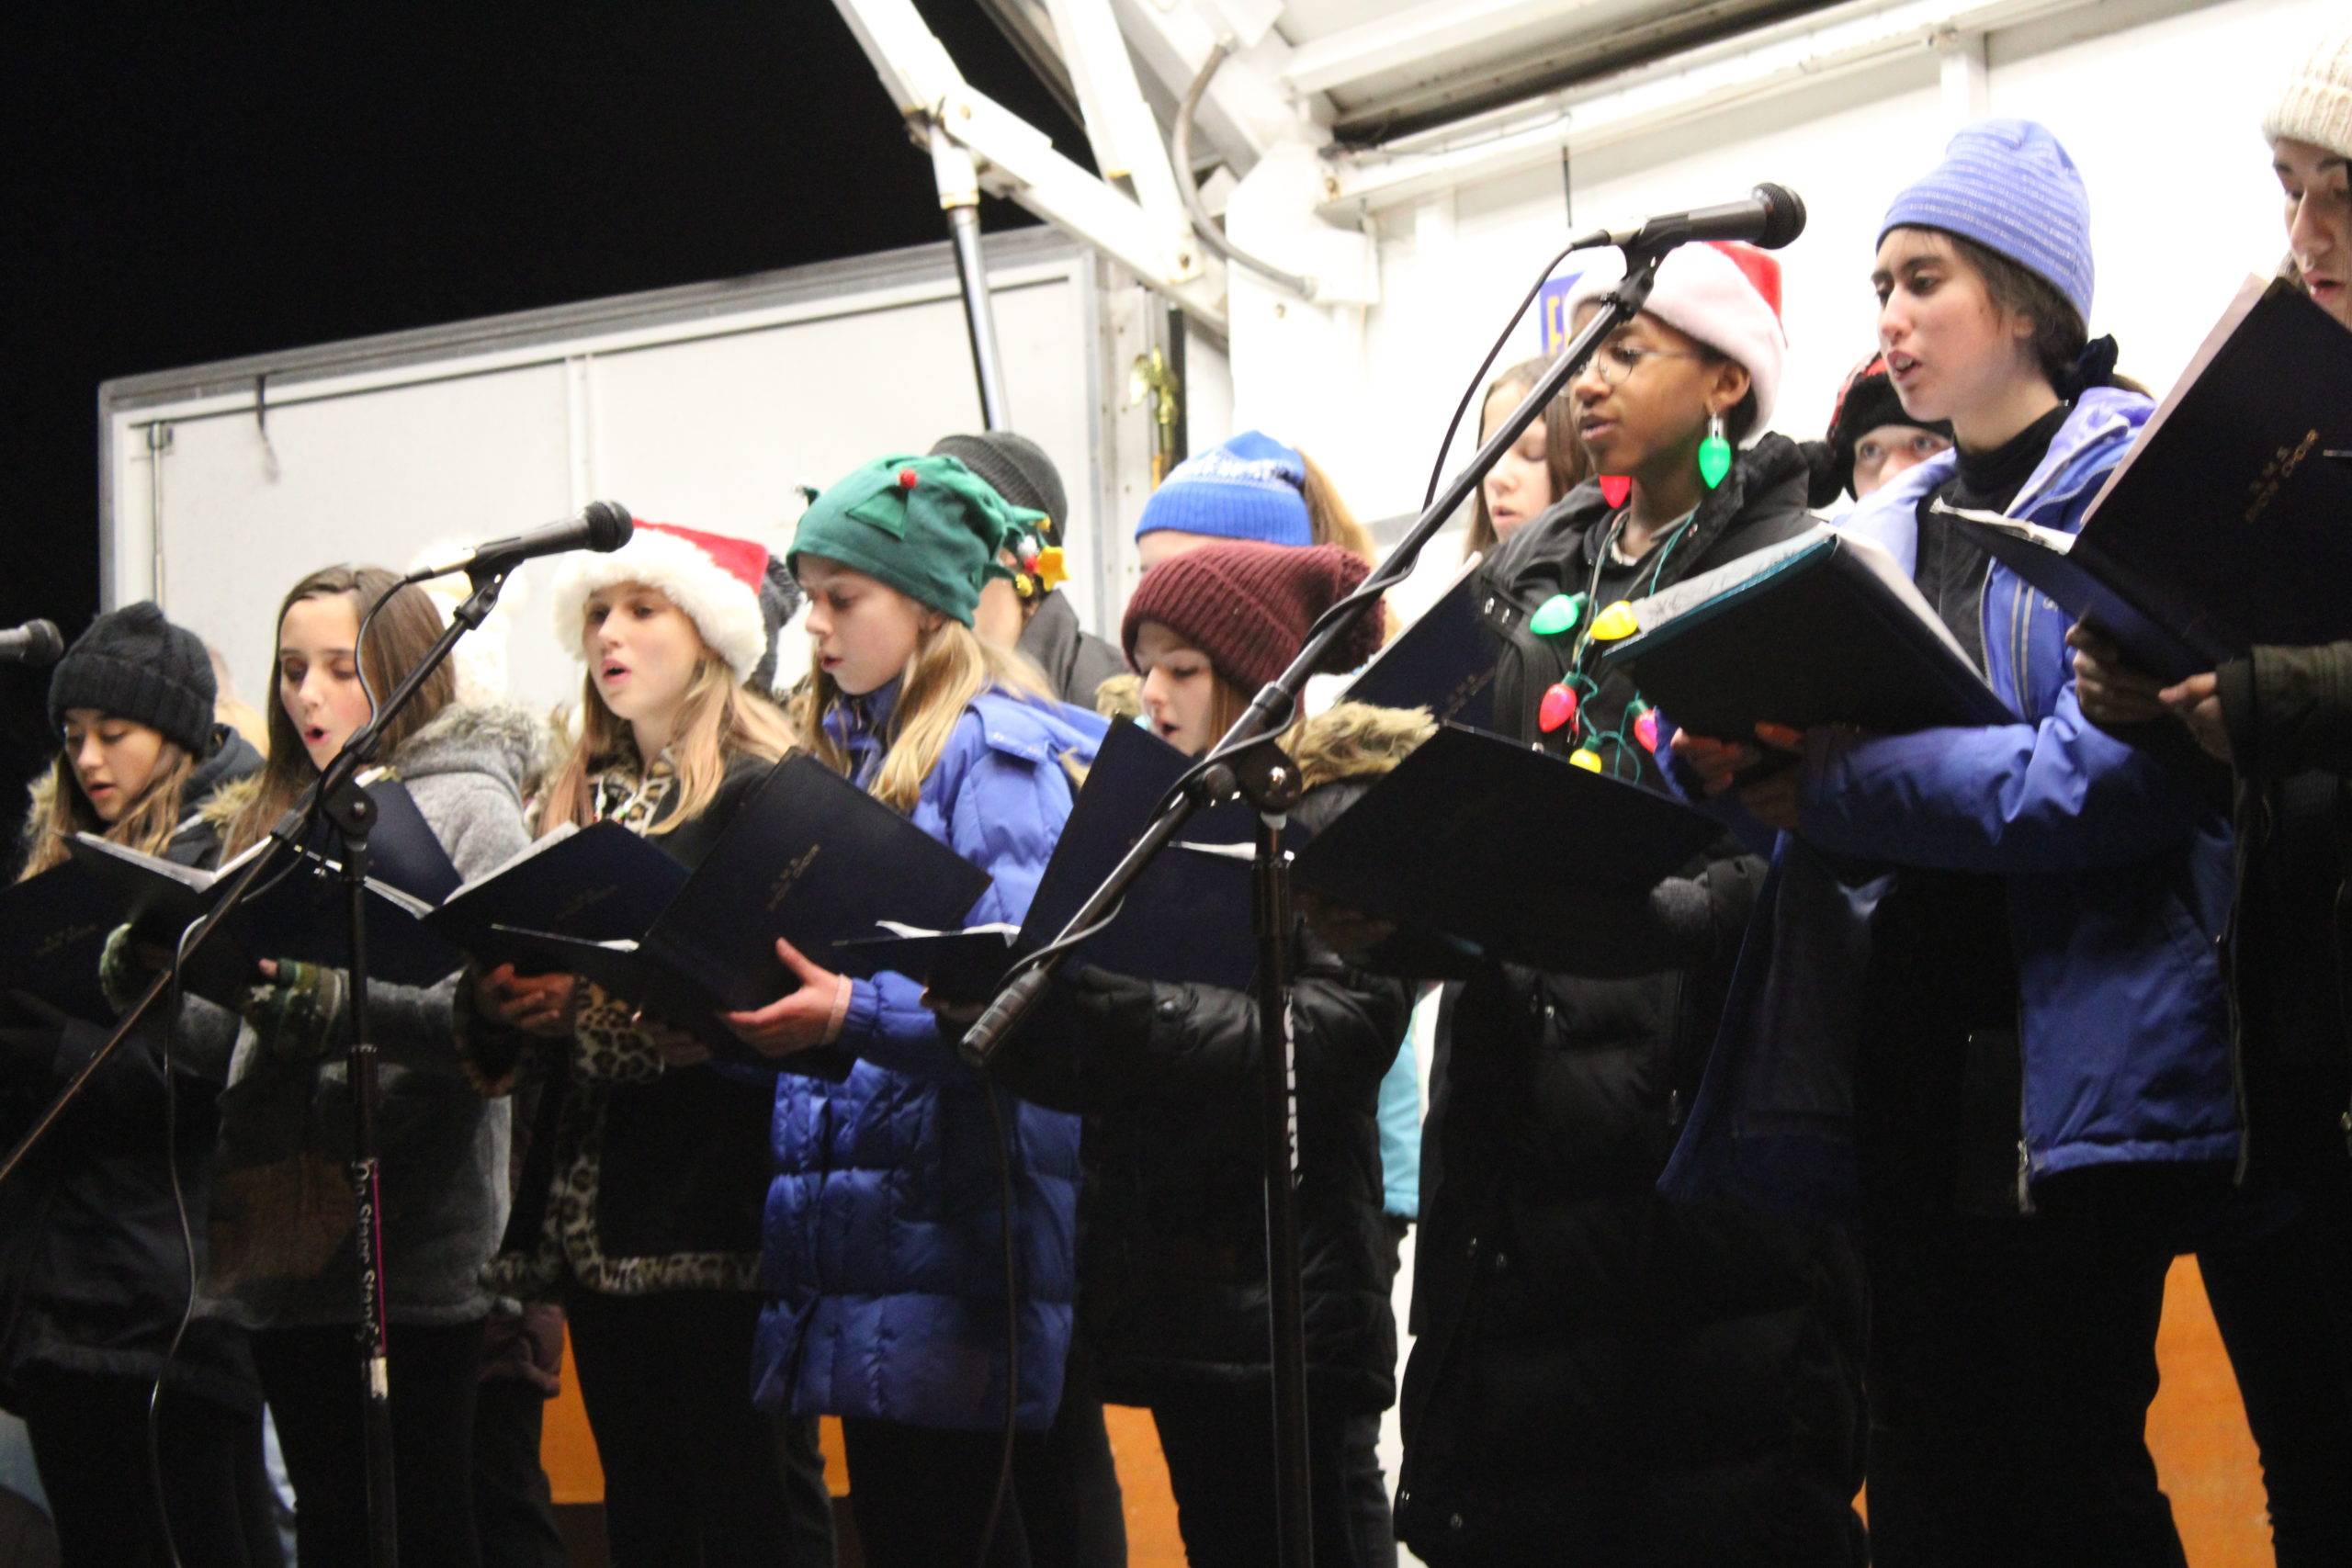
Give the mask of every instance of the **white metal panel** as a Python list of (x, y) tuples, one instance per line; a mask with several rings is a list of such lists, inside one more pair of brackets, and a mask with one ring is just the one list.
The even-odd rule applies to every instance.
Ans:
[[(767, 330), (700, 339), (594, 357), (597, 486), (647, 516), (762, 538), (781, 553), (801, 508), (795, 484), (828, 485), (862, 461), (891, 452), (925, 450), (940, 436), (981, 426), (959, 301), (939, 299)], [(1084, 366), (1089, 345), (1077, 277), (1068, 275), (993, 293), (1015, 426), (1044, 445), (1081, 502), (1090, 466)], [(1093, 594), (1083, 574), (1069, 587), (1083, 619), (1093, 624)]]
[[(272, 408), (266, 447), (250, 412), (173, 421), (164, 485), (164, 604), (171, 615), (224, 650), (239, 694), (256, 705), (266, 700), (276, 630), (269, 617), (283, 592), (310, 570), (344, 560), (407, 569), (434, 543), (462, 544), (509, 535), (568, 512), (564, 370), (555, 364)], [(507, 637), (484, 628), (490, 649), (505, 643), (517, 690), (548, 700), (568, 684), (535, 616), (526, 635)], [(511, 628), (540, 597), (519, 581), (495, 619)], [(524, 575), (534, 580), (552, 569), (539, 563)]]
[[(161, 461), (165, 607), (224, 648), (243, 695), (266, 701), (273, 608), (287, 586), (312, 567), (351, 558), (402, 568), (556, 518), (599, 496), (623, 501), (639, 514), (786, 544), (800, 506), (797, 482), (830, 483), (857, 463), (980, 424), (966, 330), (944, 245), (731, 283), (688, 288), (132, 378), (102, 389), (107, 460), (103, 503), (109, 604), (153, 592), (147, 430), (170, 433)], [(1096, 466), (1114, 460), (1117, 430), (1098, 425), (1097, 262), (1070, 241), (1041, 231), (990, 240), (992, 287), (1016, 422), (1054, 457), (1080, 515), (1069, 521), (1080, 573), (1070, 591), (1085, 621), (1102, 625), (1087, 556), (1133, 520), (1095, 515)], [(467, 641), (473, 663), (521, 702), (552, 705), (577, 694), (578, 670), (547, 622), (547, 587), (558, 564), (539, 561), (520, 571), (491, 625)], [(254, 377), (271, 372), (266, 446), (254, 413)], [(786, 674), (806, 659), (800, 638), (786, 637)]]

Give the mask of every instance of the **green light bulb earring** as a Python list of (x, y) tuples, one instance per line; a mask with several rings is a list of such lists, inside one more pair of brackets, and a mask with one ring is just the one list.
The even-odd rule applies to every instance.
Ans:
[(1718, 488), (1732, 468), (1733, 451), (1726, 435), (1721, 413), (1710, 413), (1707, 433), (1698, 449), (1697, 459), (1701, 477), (1710, 491)]

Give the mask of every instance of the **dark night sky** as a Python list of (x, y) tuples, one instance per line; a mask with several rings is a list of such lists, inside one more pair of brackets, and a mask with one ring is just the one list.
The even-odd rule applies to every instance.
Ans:
[[(235, 6), (56, 6), (13, 26), (0, 96), (12, 198), (6, 204), (10, 325), (0, 465), (11, 497), (0, 568), (0, 627), (48, 615), (73, 637), (96, 610), (96, 387), (109, 377), (811, 262), (943, 237), (929, 171), (843, 22), (827, 0), (357, 7), (273, 1)], [(1084, 141), (970, 0), (920, 0), (925, 15), (970, 79), (1085, 159)], [(44, 682), (28, 671), (0, 669), (0, 794), (29, 770)], [(1016, 208), (989, 203), (991, 227), (1029, 221)]]

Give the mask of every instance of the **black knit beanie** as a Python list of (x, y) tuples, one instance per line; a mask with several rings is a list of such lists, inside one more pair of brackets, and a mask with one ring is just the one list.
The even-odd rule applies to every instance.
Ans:
[(929, 455), (956, 457), (1013, 505), (1045, 513), (1046, 522), (1037, 529), (1046, 546), (1061, 544), (1067, 521), (1067, 497), (1057, 468), (1041, 446), (1028, 438), (1007, 430), (981, 434), (952, 434), (938, 440)]
[(193, 755), (202, 755), (213, 733), (217, 682), (207, 650), (196, 634), (170, 623), (153, 602), (141, 602), (101, 615), (73, 644), (51, 674), (48, 709), (52, 725), (62, 728), (68, 710), (88, 708), (150, 727)]
[(1874, 354), (1852, 369), (1840, 389), (1826, 439), (1838, 476), (1838, 481), (1848, 495), (1854, 494), (1852, 473), (1860, 437), (1881, 425), (1899, 425), (1928, 430), (1949, 439), (1953, 435), (1949, 421), (1922, 421), (1908, 414), (1903, 408), (1887, 370), (1883, 354)]
[(766, 650), (746, 682), (760, 694), (771, 694), (777, 671), (777, 644), (782, 629), (800, 608), (806, 597), (783, 558), (770, 554), (757, 596), (766, 638)]

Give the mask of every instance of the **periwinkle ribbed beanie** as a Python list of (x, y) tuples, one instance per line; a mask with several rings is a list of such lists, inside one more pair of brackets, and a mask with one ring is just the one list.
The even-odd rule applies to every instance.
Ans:
[(2271, 141), (2286, 139), (2308, 142), (2346, 158), (2352, 158), (2352, 28), (2324, 36), (2296, 69), (2263, 122), (2265, 138)]
[[(1335, 546), (1283, 547), (1249, 541), (1202, 546), (1183, 552), (1145, 574), (1124, 615), (1121, 641), (1132, 666), (1139, 629), (1145, 622), (1158, 622), (1207, 657), (1215, 672), (1241, 692), (1253, 694), (1283, 671), (1298, 654), (1312, 626), (1324, 612), (1363, 581), (1370, 569), (1362, 558)], [(1361, 618), (1324, 658), (1322, 673), (1344, 673), (1366, 662), (1380, 647), (1385, 607), (1381, 604)]]
[(1192, 456), (1170, 471), (1147, 502), (1136, 530), (1136, 537), (1154, 531), (1171, 530), (1224, 539), (1249, 540), (1288, 547), (1312, 544), (1312, 525), (1304, 496), (1305, 461), (1299, 451), (1253, 429), (1236, 435), (1216, 447)]
[(1927, 227), (1963, 236), (2018, 264), (2050, 282), (2089, 323), (2095, 285), (2086, 188), (2070, 155), (2049, 130), (2033, 121), (2005, 118), (1970, 125), (1952, 137), (1940, 165), (1896, 197), (1883, 220), (1878, 239), (1897, 227)]

